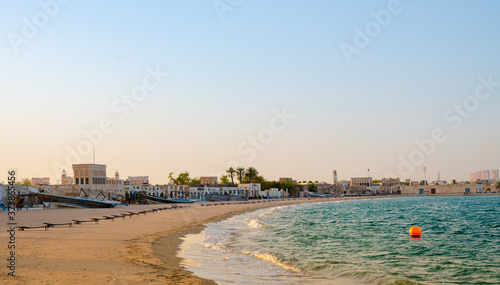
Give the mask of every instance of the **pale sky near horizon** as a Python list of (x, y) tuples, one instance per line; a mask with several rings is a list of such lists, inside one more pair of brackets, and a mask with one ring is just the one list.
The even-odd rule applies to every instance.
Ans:
[[(110, 178), (117, 169), (122, 177), (148, 175), (153, 183), (168, 183), (168, 173), (187, 171), (193, 176), (218, 175), (230, 165), (253, 166), (267, 179), (276, 180), (280, 177), (331, 182), (332, 170), (337, 169), (340, 179), (367, 176), (369, 168), (371, 177), (395, 176), (423, 180), (422, 166), (427, 166), (427, 180), (435, 181), (440, 170), (442, 179), (468, 180), (468, 172), (500, 168), (499, 130), (500, 114), (500, 32), (500, 1), (265, 1), (261, 0), (245, 1), (71, 1), (60, 5), (55, 0), (30, 1), (4, 1), (0, 16), (0, 44), (1, 142), (0, 180), (6, 181), (8, 168), (17, 168), (21, 177), (50, 177), (53, 184), (60, 178), (59, 167), (63, 166), (72, 175), (68, 162), (92, 163), (92, 154), (83, 147), (90, 145), (96, 149), (96, 163), (106, 164)], [(111, 122), (112, 130), (90, 142), (83, 133), (98, 129), (102, 119)], [(440, 129), (445, 139), (422, 151), (414, 141), (429, 142), (435, 129)], [(341, 48), (348, 45), (357, 50), (348, 59)], [(138, 99), (124, 100), (134, 91)], [(141, 98), (137, 90), (147, 90)], [(256, 137), (256, 146), (249, 137)]]

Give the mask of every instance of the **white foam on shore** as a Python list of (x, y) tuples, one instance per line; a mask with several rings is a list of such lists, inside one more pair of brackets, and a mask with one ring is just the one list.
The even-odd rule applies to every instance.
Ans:
[(240, 248), (231, 247), (236, 239), (242, 234), (250, 234), (254, 231), (262, 230), (263, 226), (258, 219), (263, 215), (268, 215), (284, 207), (274, 207), (232, 217), (224, 221), (207, 224), (207, 228), (198, 234), (185, 236), (177, 256), (182, 258), (181, 265), (198, 276), (207, 279), (213, 280), (220, 284), (285, 284), (283, 277), (296, 275), (301, 270), (288, 264), (284, 263), (277, 257), (270, 253)]

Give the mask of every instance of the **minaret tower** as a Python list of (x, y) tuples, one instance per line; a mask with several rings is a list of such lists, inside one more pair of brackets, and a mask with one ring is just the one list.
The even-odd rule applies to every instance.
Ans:
[(337, 172), (335, 169), (333, 172), (333, 182), (335, 186), (338, 185), (338, 181)]

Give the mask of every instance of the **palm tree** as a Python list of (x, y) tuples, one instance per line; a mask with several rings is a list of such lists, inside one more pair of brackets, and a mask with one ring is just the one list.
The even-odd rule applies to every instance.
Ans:
[(496, 186), (497, 189), (500, 190), (500, 181), (499, 181)]
[(245, 173), (245, 168), (241, 167), (238, 167), (236, 170), (236, 171), (238, 174), (240, 183), (243, 183), (243, 176)]
[(257, 174), (258, 176), (258, 172), (254, 167), (250, 167), (246, 170), (246, 174), (248, 175), (250, 183), (252, 183), (252, 178), (256, 176)]
[(225, 172), (228, 173), (230, 175), (232, 184), (234, 184), (234, 175), (236, 172), (236, 170), (232, 167), (231, 167)]

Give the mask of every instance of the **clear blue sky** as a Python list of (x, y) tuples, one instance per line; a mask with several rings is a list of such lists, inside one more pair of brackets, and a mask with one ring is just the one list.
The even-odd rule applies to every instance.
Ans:
[[(293, 177), (300, 180), (331, 181), (331, 172), (337, 168), (341, 179), (369, 175), (379, 178), (390, 174), (417, 179), (423, 179), (422, 166), (428, 166), (428, 180), (436, 180), (438, 170), (444, 179), (466, 180), (468, 172), (500, 168), (499, 127), (500, 86), (477, 105), (456, 129), (442, 115), (474, 94), (480, 76), (500, 81), (499, 1), (399, 1), (399, 11), (370, 38), (370, 43), (347, 61), (341, 49), (341, 43), (353, 45), (357, 26), (362, 30), (375, 18), (371, 13), (386, 10), (392, 1), (243, 1), (220, 16), (211, 1), (77, 1), (49, 6), (51, 13), (43, 23), (43, 8), (35, 1), (4, 1), (0, 13), (0, 41), (1, 143), (0, 180), (6, 180), (8, 168), (18, 168), (21, 177), (50, 177), (53, 183), (60, 177), (53, 165), (66, 165), (67, 148), (75, 148), (85, 137), (81, 132), (97, 128), (102, 118), (110, 118), (115, 129), (95, 145), (98, 163), (108, 164), (108, 177), (118, 168), (122, 176), (149, 175), (154, 183), (166, 183), (169, 172), (189, 171), (194, 176), (218, 174), (232, 161), (246, 167), (254, 165), (266, 178)], [(110, 106), (141, 83), (149, 71), (158, 67), (169, 76), (155, 88), (124, 118)], [(400, 171), (400, 156), (408, 160), (417, 147), (414, 141), (430, 138), (435, 127), (443, 130), (448, 138), (411, 171)], [(257, 135), (270, 126), (276, 111), (285, 109), (295, 117), (250, 157), (248, 137)], [(38, 31), (26, 35), (25, 17)], [(92, 155), (82, 155), (82, 162), (92, 162)], [(42, 21), (38, 28), (33, 21)]]

